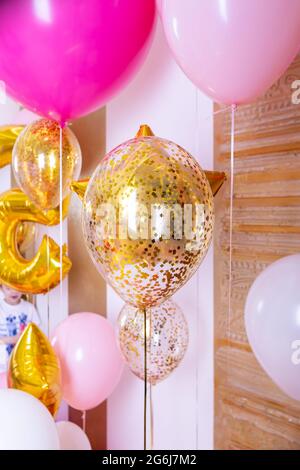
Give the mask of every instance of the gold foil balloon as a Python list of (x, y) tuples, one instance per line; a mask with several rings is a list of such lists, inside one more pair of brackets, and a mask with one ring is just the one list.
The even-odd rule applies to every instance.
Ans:
[(20, 187), (36, 206), (43, 210), (55, 208), (60, 204), (60, 132), (62, 132), (62, 193), (64, 198), (68, 195), (72, 181), (78, 179), (81, 168), (81, 152), (79, 144), (75, 136), (71, 130), (66, 127), (61, 131), (59, 124), (53, 121), (42, 119), (31, 124), (24, 129), (16, 141), (13, 151), (13, 158), (12, 163), (15, 176)]
[(8, 376), (8, 386), (28, 393), (40, 400), (48, 409), (50, 413), (54, 416), (58, 410), (60, 405), (62, 395), (61, 390), (61, 376), (59, 363), (55, 353), (48, 339), (36, 325), (32, 323), (26, 327), (12, 353), (10, 360)]
[[(20, 223), (27, 222), (34, 222), (48, 226), (59, 224), (59, 208), (43, 212), (38, 209), (20, 189), (13, 189), (0, 195), (0, 281), (13, 288), (26, 293), (38, 294), (46, 292), (60, 283), (60, 248), (51, 238), (44, 236), (43, 240), (34, 257), (29, 260), (25, 259), (20, 253), (17, 242), (17, 234)], [(68, 273), (71, 267), (71, 262), (66, 253), (67, 248), (64, 244), (62, 264), (63, 278)], [(63, 217), (67, 213), (69, 202), (68, 197), (63, 203)]]
[(37, 227), (35, 223), (29, 222), (23, 222), (19, 223), (16, 229), (16, 243), (19, 251), (22, 255), (26, 253), (26, 251), (34, 245), (35, 239), (37, 232)]
[(89, 182), (83, 202), (83, 228), (86, 245), (96, 266), (116, 291), (126, 302), (139, 308), (143, 308), (157, 305), (175, 293), (196, 271), (208, 250), (212, 237), (214, 218), (214, 206), (212, 190), (204, 172), (196, 161), (190, 154), (173, 142), (153, 136), (147, 126), (143, 126), (137, 137), (122, 144), (107, 155), (98, 166)]
[[(168, 377), (173, 370), (177, 367), (184, 356), (188, 345), (189, 334), (186, 320), (181, 310), (173, 301), (169, 299), (164, 303), (159, 306), (150, 308), (146, 310), (146, 339), (147, 350), (146, 354), (147, 374), (147, 381), (154, 385)], [(120, 347), (125, 360), (133, 373), (144, 381), (145, 375), (145, 359), (144, 354), (145, 348), (144, 337), (145, 325), (144, 323), (145, 315), (143, 310), (137, 309), (129, 305), (125, 305), (120, 314), (118, 321)]]
[(23, 130), (24, 126), (11, 125), (9, 126), (0, 126), (0, 168), (4, 167), (11, 163), (12, 157), (12, 153), (13, 147), (18, 136)]

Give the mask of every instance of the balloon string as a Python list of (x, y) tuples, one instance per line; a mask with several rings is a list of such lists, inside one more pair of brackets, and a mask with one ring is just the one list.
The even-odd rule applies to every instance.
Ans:
[(233, 240), (233, 213), (234, 191), (234, 165), (235, 143), (235, 117), (236, 105), (232, 105), (231, 110), (231, 141), (230, 164), (230, 203), (229, 226), (229, 271), (228, 304), (228, 316), (229, 328), (228, 335), (230, 332), (231, 324), (232, 302), (232, 270)]
[[(229, 366), (230, 360), (229, 356), (230, 344), (231, 329), (232, 299), (232, 269), (233, 247), (233, 214), (234, 192), (234, 165), (235, 143), (235, 117), (236, 105), (232, 105), (231, 110), (231, 137), (230, 148), (231, 146), (230, 155), (230, 199), (229, 222), (229, 267), (228, 290), (228, 308), (227, 331), (227, 348), (226, 361), (227, 377), (226, 379), (227, 383), (227, 387), (229, 384), (229, 373), (230, 369)], [(227, 425), (227, 439), (229, 439), (228, 432), (229, 434), (229, 428)]]
[[(231, 109), (232, 109), (232, 106), (227, 106), (213, 112), (211, 116), (211, 114), (205, 117), (205, 120), (210, 120), (212, 115), (213, 117), (214, 116), (225, 113)], [(198, 95), (198, 90), (196, 87), (197, 97)], [(198, 128), (197, 131), (198, 133)]]
[[(150, 450), (153, 450), (154, 444), (154, 425), (153, 406), (152, 387), (152, 383), (150, 380), (149, 389), (150, 409)], [(153, 334), (152, 327), (152, 309), (150, 309), (149, 312), (149, 324), (150, 322), (149, 334), (150, 338), (149, 339), (149, 345), (150, 365), (150, 370), (151, 372), (152, 361), (151, 363), (152, 353), (151, 349), (152, 343), (151, 339)]]
[(144, 309), (144, 361), (144, 450), (147, 450), (147, 377), (147, 328), (146, 324), (147, 316), (147, 311), (145, 307)]
[(59, 188), (59, 205), (60, 231), (60, 310), (62, 315), (63, 299), (63, 287), (62, 283), (63, 279), (63, 206), (63, 160), (62, 162), (63, 156), (63, 150), (62, 146), (63, 138), (63, 128), (60, 124), (60, 140), (59, 144), (60, 162)]
[(149, 391), (150, 399), (150, 417), (151, 433), (150, 431), (151, 437), (150, 450), (153, 450), (154, 446), (154, 418), (153, 403), (152, 388), (152, 384), (150, 383)]
[[(199, 438), (199, 363), (198, 359), (199, 355), (200, 336), (199, 327), (200, 329), (199, 320), (198, 308), (199, 304), (199, 286), (198, 282), (197, 283), (196, 298), (197, 305), (196, 316), (196, 346), (195, 344), (196, 352), (195, 379), (195, 403), (196, 407), (195, 412), (195, 449), (198, 450)], [(196, 91), (196, 158), (199, 159), (200, 149), (200, 123), (199, 100), (199, 91), (197, 87), (195, 87)], [(197, 272), (197, 280), (199, 280), (199, 275)]]
[(86, 411), (85, 409), (82, 413), (82, 429), (84, 432), (85, 434), (86, 432)]
[[(50, 306), (49, 295), (50, 289), (48, 286), (47, 293), (47, 333), (48, 339), (50, 336)], [(47, 270), (49, 274), (50, 268), (50, 253), (49, 234), (49, 230), (47, 227), (47, 234), (48, 238), (47, 243)]]

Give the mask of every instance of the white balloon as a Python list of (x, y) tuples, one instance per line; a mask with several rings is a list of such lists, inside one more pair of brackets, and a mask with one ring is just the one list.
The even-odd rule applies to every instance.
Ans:
[(62, 421), (57, 423), (56, 424), (60, 442), (60, 450), (91, 450), (91, 445), (87, 436), (81, 428), (77, 425), (71, 422), (66, 421)]
[(59, 438), (53, 418), (46, 407), (38, 400), (34, 397), (24, 392), (13, 389), (0, 389), (0, 450), (59, 450)]
[(300, 400), (300, 254), (282, 258), (269, 266), (257, 277), (250, 290), (247, 298), (245, 310), (245, 319), (246, 329), (249, 341), (255, 355), (261, 365), (274, 382), (288, 395), (296, 400)]

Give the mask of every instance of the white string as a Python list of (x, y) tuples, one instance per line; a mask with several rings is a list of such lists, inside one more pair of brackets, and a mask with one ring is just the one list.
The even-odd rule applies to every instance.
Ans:
[(59, 195), (60, 203), (59, 207), (60, 213), (59, 212), (60, 220), (60, 230), (59, 228), (60, 234), (60, 309), (62, 314), (63, 302), (63, 282), (62, 284), (63, 278), (63, 144), (62, 146), (63, 140), (63, 129), (61, 124), (60, 129), (60, 151), (59, 149), (60, 155), (60, 164), (59, 187)]
[(232, 303), (232, 271), (233, 237), (233, 212), (234, 190), (234, 165), (235, 143), (235, 117), (236, 105), (232, 105), (231, 110), (231, 140), (230, 163), (230, 202), (229, 225), (229, 275), (228, 298), (228, 340), (229, 338), (231, 325)]
[(82, 414), (82, 429), (84, 432), (85, 434), (86, 432), (86, 411), (83, 411)]
[[(196, 405), (195, 420), (196, 418), (195, 427), (195, 436), (196, 444), (195, 449), (198, 450), (199, 448), (199, 356), (200, 334), (199, 312), (198, 310), (200, 302), (199, 297), (199, 270), (197, 273), (197, 280), (196, 301), (197, 305), (196, 306), (196, 359), (195, 382), (195, 399)], [(199, 159), (200, 149), (200, 136), (199, 138), (200, 125), (199, 118), (200, 120), (199, 105), (199, 92), (196, 87), (196, 158)]]

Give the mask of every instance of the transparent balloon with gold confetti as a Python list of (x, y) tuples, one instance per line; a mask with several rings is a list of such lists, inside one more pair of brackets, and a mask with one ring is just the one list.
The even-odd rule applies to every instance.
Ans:
[[(17, 183), (24, 192), (37, 207), (42, 210), (47, 210), (56, 208), (60, 203), (60, 189), (62, 189), (62, 199), (66, 198), (70, 190), (71, 183), (79, 178), (82, 162), (81, 151), (78, 140), (70, 128), (66, 127), (61, 130), (59, 124), (54, 121), (45, 119), (41, 119), (28, 125), (20, 134), (17, 139), (13, 148), (12, 164)], [(62, 182), (60, 187), (60, 160), (62, 154)]]
[[(154, 385), (167, 378), (176, 367), (178, 367), (184, 356), (188, 346), (189, 337), (188, 326), (184, 315), (179, 307), (170, 299), (159, 306), (150, 308), (145, 311), (136, 308), (127, 304), (123, 308), (119, 316), (118, 323), (118, 335), (119, 343), (123, 356), (131, 371), (143, 381), (146, 377), (147, 382)], [(145, 360), (145, 332), (146, 334), (146, 363)]]
[(142, 126), (137, 137), (124, 143), (109, 153), (98, 166), (89, 182), (83, 201), (83, 229), (85, 241), (89, 252), (96, 266), (100, 272), (126, 303), (142, 309), (158, 305), (170, 297), (189, 280), (199, 266), (206, 254), (212, 238), (214, 222), (214, 207), (213, 194), (209, 180), (195, 159), (185, 150), (173, 142), (154, 136), (148, 126)]

